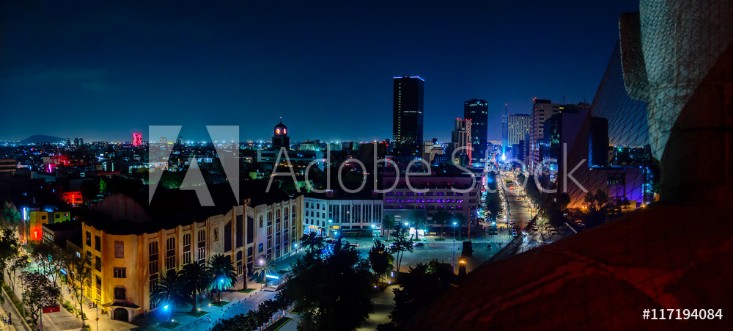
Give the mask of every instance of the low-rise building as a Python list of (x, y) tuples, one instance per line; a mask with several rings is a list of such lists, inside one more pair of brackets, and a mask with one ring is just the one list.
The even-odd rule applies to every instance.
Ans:
[(384, 177), (382, 187), (389, 188), (397, 181), (396, 187), (384, 194), (384, 213), (394, 215), (396, 219), (409, 222), (410, 214), (415, 210), (425, 210), (429, 221), (427, 227), (436, 228), (441, 225), (430, 223), (431, 216), (442, 210), (451, 213), (461, 214), (468, 220), (474, 222), (478, 219), (479, 197), (481, 185), (481, 178), (471, 174), (452, 176), (443, 176), (434, 174), (429, 176), (409, 176), (409, 186), (405, 176), (399, 177)]
[(370, 234), (381, 229), (383, 209), (383, 202), (381, 196), (376, 194), (342, 194), (330, 192), (326, 194), (307, 194), (303, 199), (303, 221), (304, 233), (315, 232), (320, 235), (335, 237), (352, 234), (357, 235)]
[(274, 260), (290, 255), (302, 234), (302, 222), (299, 210), (302, 197), (291, 198), (283, 194), (260, 194), (244, 197), (241, 204), (217, 205), (217, 207), (198, 207), (195, 196), (182, 194), (195, 192), (185, 191), (173, 196), (160, 198), (156, 195), (149, 207), (128, 196), (120, 194), (112, 195), (95, 206), (92, 213), (81, 218), (82, 253), (90, 258), (94, 267), (91, 282), (85, 287), (84, 296), (101, 305), (111, 319), (130, 321), (136, 316), (157, 308), (150, 298), (160, 279), (169, 270), (179, 270), (186, 264), (198, 261), (206, 263), (213, 255), (222, 254), (228, 257), (235, 267), (238, 280), (234, 287), (242, 289), (259, 259)]

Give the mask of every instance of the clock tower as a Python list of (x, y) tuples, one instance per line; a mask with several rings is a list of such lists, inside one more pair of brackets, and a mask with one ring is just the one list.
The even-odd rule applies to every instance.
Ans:
[(289, 142), (288, 131), (287, 126), (281, 122), (275, 126), (273, 130), (272, 144), (272, 148), (278, 150), (284, 146), (289, 151)]

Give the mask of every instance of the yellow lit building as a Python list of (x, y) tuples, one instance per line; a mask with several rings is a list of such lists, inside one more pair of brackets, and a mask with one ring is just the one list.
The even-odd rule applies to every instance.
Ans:
[(43, 226), (44, 224), (65, 222), (70, 220), (70, 213), (67, 211), (47, 212), (48, 211), (38, 211), (30, 211), (28, 218), (28, 239), (32, 242), (41, 242), (43, 238)]
[[(290, 198), (286, 196), (247, 198), (238, 206), (217, 208), (201, 207), (185, 212), (174, 209), (167, 215), (153, 217), (141, 204), (124, 195), (118, 194), (107, 198), (94, 208), (97, 216), (90, 216), (82, 221), (82, 253), (91, 257), (93, 272), (91, 281), (85, 288), (84, 296), (98, 303), (111, 319), (132, 321), (135, 316), (156, 309), (151, 300), (151, 290), (157, 286), (158, 279), (169, 270), (180, 270), (183, 265), (196, 261), (207, 262), (214, 254), (222, 254), (230, 258), (239, 277), (235, 288), (243, 288), (247, 275), (251, 275), (258, 259), (276, 260), (289, 255), (302, 234), (302, 222), (300, 209), (302, 197)], [(186, 206), (186, 202), (176, 201), (179, 207)]]

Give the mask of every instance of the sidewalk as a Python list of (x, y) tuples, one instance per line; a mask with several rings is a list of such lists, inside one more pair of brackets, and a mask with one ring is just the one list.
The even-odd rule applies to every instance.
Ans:
[[(130, 330), (136, 327), (135, 325), (124, 321), (112, 320), (108, 314), (102, 315), (102, 307), (96, 308), (88, 308), (91, 301), (84, 297), (83, 300), (82, 309), (87, 319), (83, 323), (89, 326), (91, 331), (104, 330), (115, 331)], [(67, 285), (61, 284), (61, 298), (59, 299), (60, 303), (67, 301), (76, 309), (79, 308), (78, 304), (70, 293)], [(62, 306), (61, 310), (74, 318), (78, 323), (77, 329), (80, 329), (82, 325), (81, 319), (79, 317), (69, 314)], [(58, 325), (57, 321), (53, 322)], [(98, 321), (95, 319), (99, 318)]]
[[(247, 313), (248, 311), (257, 309), (260, 303), (275, 297), (276, 293), (269, 291), (260, 289), (261, 285), (256, 283), (248, 282), (248, 288), (255, 289), (248, 293), (242, 293), (235, 291), (222, 292), (222, 301), (228, 302), (225, 305), (219, 306), (209, 303), (209, 299), (199, 299), (198, 309), (206, 314), (197, 317), (190, 315), (191, 306), (174, 309), (171, 317), (175, 324), (174, 326), (161, 326), (160, 322), (167, 320), (170, 316), (164, 316), (163, 312), (158, 309), (148, 314), (143, 318), (136, 320), (132, 329), (140, 331), (168, 331), (172, 330), (177, 331), (193, 330), (200, 331), (210, 330), (219, 320), (231, 318), (239, 314)], [(100, 326), (100, 330), (108, 330)]]
[(4, 316), (8, 316), (10, 312), (12, 320), (12, 325), (7, 325), (2, 322), (2, 328), (0, 330), (8, 330), (29, 331), (23, 323), (22, 318), (17, 310), (13, 305), (11, 299), (6, 295), (3, 289), (3, 299), (2, 307), (4, 311)]

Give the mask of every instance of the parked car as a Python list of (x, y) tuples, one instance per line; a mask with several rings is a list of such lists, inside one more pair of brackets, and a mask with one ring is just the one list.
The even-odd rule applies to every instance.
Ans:
[(421, 242), (418, 242), (414, 244), (414, 247), (424, 247), (425, 245), (425, 244)]

